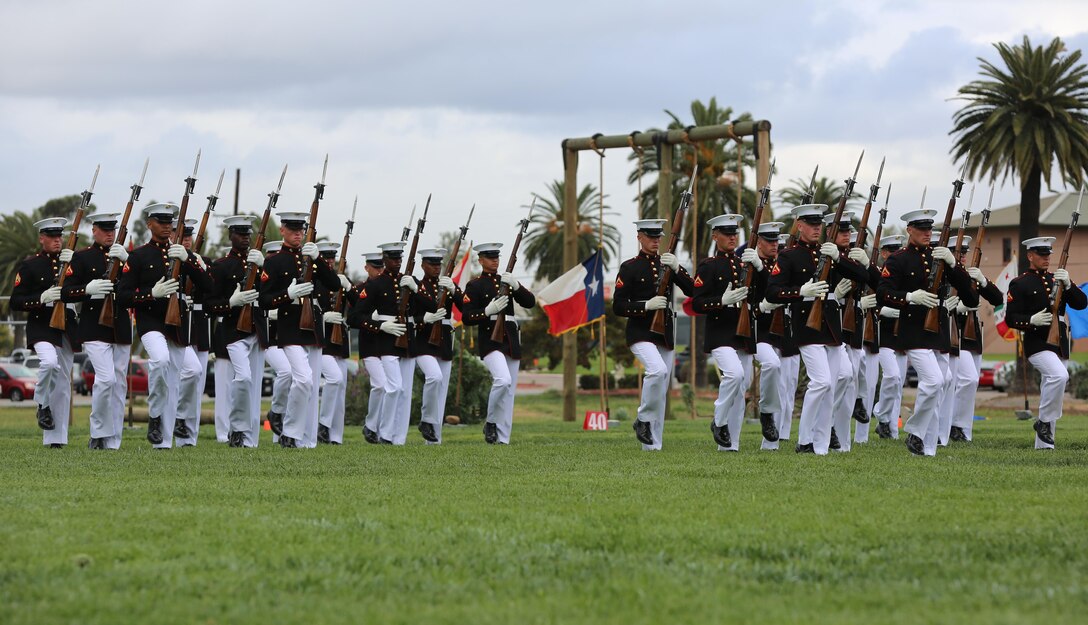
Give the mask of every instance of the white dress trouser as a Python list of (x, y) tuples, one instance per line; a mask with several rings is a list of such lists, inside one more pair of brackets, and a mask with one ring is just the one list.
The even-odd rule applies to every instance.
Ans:
[(878, 354), (871, 353), (863, 347), (858, 375), (858, 396), (862, 401), (863, 408), (870, 419), (870, 423), (855, 423), (854, 443), (867, 443), (869, 439), (874, 399), (876, 389), (879, 360)]
[(416, 365), (422, 373), (424, 377), (421, 412), (421, 421), (432, 424), (436, 436), (439, 444), (441, 440), (442, 428), (451, 369), (452, 361), (443, 360), (431, 355), (424, 355), (416, 358)]
[(727, 346), (712, 349), (711, 356), (721, 372), (718, 396), (714, 404), (714, 422), (718, 427), (727, 426), (731, 440), (731, 447), (727, 448), (718, 445), (719, 450), (739, 450), (740, 433), (745, 410), (746, 368), (751, 367), (751, 355)]
[(287, 408), (287, 400), (290, 390), (292, 377), (290, 364), (281, 348), (277, 346), (270, 346), (265, 352), (265, 360), (273, 370), (274, 374), (273, 391), (270, 410), (279, 414), (284, 414)]
[(372, 356), (363, 359), (363, 363), (370, 380), (370, 390), (364, 427), (378, 434), (380, 425), (384, 399), (389, 391), (390, 386), (380, 357)]
[(183, 397), (190, 397), (199, 375), (199, 364), (194, 355), (191, 359), (186, 357), (186, 348), (167, 339), (161, 332), (153, 331), (141, 335), (141, 341), (148, 355), (148, 394), (149, 416), (161, 418), (163, 442), (153, 447), (160, 448), (171, 448), (173, 443), (173, 431), (179, 408), (179, 403)]
[(256, 447), (259, 441), (260, 425), (260, 391), (263, 380), (264, 354), (254, 333), (227, 345), (229, 369), (229, 389), (223, 398), (229, 407), (229, 431), (245, 433), (243, 445), (247, 447)]
[[(1029, 357), (1029, 361), (1041, 375), (1040, 392), (1040, 399), (1038, 411), (1038, 420), (1050, 424), (1053, 432), (1056, 428), (1056, 421), (1062, 417), (1062, 402), (1069, 376), (1068, 371), (1058, 355), (1050, 351), (1041, 351)], [(1043, 442), (1035, 435), (1035, 449), (1052, 448), (1055, 446)]]
[(798, 431), (798, 444), (804, 445), (812, 444), (817, 455), (827, 455), (829, 447), (835, 382), (838, 378), (842, 346), (807, 345), (798, 347), (809, 378), (809, 385), (804, 396)]
[(50, 408), (55, 425), (54, 430), (43, 430), (43, 445), (68, 444), (68, 433), (70, 414), (71, 391), (72, 387), (71, 380), (74, 356), (70, 343), (65, 335), (62, 339), (62, 346), (58, 347), (48, 342), (35, 342), (33, 348), (40, 362), (35, 389), (35, 401), (40, 406), (46, 406)]
[(283, 419), (283, 435), (295, 439), (299, 447), (316, 448), (318, 417), (318, 390), (320, 382), (321, 368), (320, 364), (321, 348), (313, 346), (290, 345), (281, 348), (290, 365), (291, 375), (291, 386)]
[(228, 443), (231, 427), (230, 419), (231, 407), (231, 397), (230, 392), (233, 375), (233, 369), (229, 358), (216, 358), (214, 365), (215, 395), (214, 409), (215, 415), (215, 430), (217, 442)]
[(329, 429), (330, 442), (343, 444), (347, 373), (347, 360), (341, 357), (330, 355), (321, 355), (321, 367), (324, 384), (321, 392), (319, 414), (319, 423)]
[(945, 363), (943, 383), (941, 393), (941, 400), (938, 412), (938, 445), (947, 446), (953, 419), (956, 400), (955, 394), (956, 380), (956, 375), (958, 367), (959, 356), (950, 354), (941, 354)]
[(394, 445), (405, 445), (410, 423), (411, 404), (413, 395), (415, 372), (415, 357), (401, 357), (399, 361), (401, 383), (398, 395), (394, 420), (394, 427), (391, 439)]
[(873, 416), (881, 423), (888, 423), (893, 439), (897, 439), (899, 434), (899, 421), (901, 410), (902, 393), (907, 366), (907, 355), (890, 348), (880, 347), (878, 357), (882, 378), (879, 389), (879, 398), (873, 412)]
[(839, 345), (839, 369), (836, 378), (833, 400), (834, 406), (832, 413), (833, 425), (840, 444), (840, 452), (849, 452), (852, 444), (851, 427), (853, 421), (853, 411), (858, 389), (858, 372), (861, 364), (862, 350), (844, 345)]
[[(930, 349), (916, 349), (906, 351), (907, 359), (918, 375), (917, 395), (913, 411), (904, 426), (905, 432), (923, 438), (925, 455), (935, 455), (938, 431), (938, 414), (944, 382), (940, 354)], [(948, 359), (943, 359), (946, 367)]]
[(975, 404), (982, 356), (979, 354), (961, 351), (955, 372), (955, 399), (951, 426), (960, 427), (967, 439), (972, 441)]
[(769, 413), (777, 415), (782, 406), (781, 397), (781, 380), (782, 372), (781, 359), (777, 350), (771, 344), (759, 342), (756, 346), (755, 360), (760, 363), (760, 388), (759, 409), (760, 413)]
[(398, 424), (396, 424), (403, 383), (402, 375), (401, 358), (397, 356), (385, 355), (380, 358), (381, 365), (386, 378), (386, 389), (385, 396), (381, 404), (381, 413), (379, 419), (377, 432), (381, 440), (392, 442)]
[(644, 368), (643, 385), (637, 419), (651, 423), (652, 445), (641, 445), (644, 451), (661, 450), (662, 444), (666, 400), (674, 364), (674, 350), (647, 341), (633, 343), (629, 348)]
[(131, 346), (100, 341), (91, 341), (83, 344), (83, 349), (91, 363), (95, 373), (90, 416), (90, 438), (104, 438), (105, 446), (110, 449), (119, 449), (122, 440), (125, 400), (127, 392), (127, 370)]
[(791, 437), (792, 424), (796, 393), (800, 370), (801, 358), (799, 354), (788, 356), (781, 356), (782, 369), (781, 382), (781, 402), (782, 408), (777, 419), (780, 441), (789, 441)]
[(186, 367), (196, 367), (199, 371), (194, 382), (188, 390), (188, 395), (179, 397), (179, 405), (177, 418), (183, 419), (192, 434), (190, 438), (183, 439), (178, 437), (174, 439), (175, 446), (190, 445), (196, 445), (197, 441), (201, 416), (201, 402), (204, 392), (207, 371), (208, 351), (198, 351), (194, 346), (186, 346), (185, 351), (185, 357)]
[(493, 380), (488, 402), (487, 422), (496, 424), (498, 433), (498, 442), (502, 444), (509, 444), (511, 435), (514, 400), (520, 366), (520, 360), (511, 358), (502, 352), (497, 350), (491, 352), (484, 357), (484, 362), (491, 374)]

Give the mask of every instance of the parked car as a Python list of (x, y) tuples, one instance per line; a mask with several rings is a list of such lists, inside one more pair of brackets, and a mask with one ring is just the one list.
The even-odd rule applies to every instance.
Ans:
[(982, 361), (981, 364), (979, 374), (979, 387), (986, 387), (995, 388), (995, 373), (1003, 364), (1003, 362), (987, 361)]
[(16, 402), (33, 398), (36, 382), (36, 377), (35, 373), (23, 365), (15, 363), (0, 363), (0, 396)]
[(9, 359), (10, 362), (21, 364), (30, 356), (34, 355), (33, 350), (26, 348), (17, 348), (12, 350)]
[[(261, 384), (261, 393), (262, 397), (269, 397), (272, 395), (275, 376), (270, 367), (266, 366), (263, 372)], [(209, 360), (207, 369), (204, 392), (209, 398), (215, 398), (215, 385), (214, 360)]]
[(913, 366), (908, 363), (908, 367), (905, 378), (905, 382), (908, 387), (913, 388), (917, 388), (918, 384), (918, 375)]
[[(146, 395), (148, 391), (148, 376), (147, 361), (143, 359), (133, 359), (130, 363), (128, 379), (127, 382), (132, 394), (137, 395)], [(83, 364), (82, 375), (83, 383), (87, 389), (93, 389), (95, 374), (89, 360)]]

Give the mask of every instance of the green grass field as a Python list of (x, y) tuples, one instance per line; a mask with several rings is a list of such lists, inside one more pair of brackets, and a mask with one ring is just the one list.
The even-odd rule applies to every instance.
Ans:
[(744, 622), (753, 623), (1084, 623), (1088, 608), (1088, 417), (1069, 414), (1058, 427), (1059, 451), (1032, 452), (1030, 425), (1003, 415), (978, 424), (974, 445), (943, 450), (935, 460), (910, 457), (901, 442), (875, 441), (846, 455), (820, 457), (758, 451), (757, 427), (745, 427), (741, 454), (715, 453), (706, 419), (670, 421), (662, 453), (640, 453), (626, 421), (617, 431), (588, 433), (556, 420), (555, 396), (520, 397), (513, 446), (484, 446), (477, 426), (448, 429), (443, 447), (424, 447), (414, 435), (406, 448), (366, 446), (355, 429), (344, 447), (290, 451), (265, 444), (257, 450), (236, 450), (205, 441), (195, 449), (152, 452), (135, 429), (119, 453), (89, 452), (86, 445), (86, 408), (80, 411), (69, 449), (43, 450), (28, 407), (0, 411), (0, 525), (0, 623), (422, 623)]

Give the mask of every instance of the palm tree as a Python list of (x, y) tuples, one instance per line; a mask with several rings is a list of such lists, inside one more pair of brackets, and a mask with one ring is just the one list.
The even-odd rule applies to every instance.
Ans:
[[(818, 204), (825, 204), (833, 209), (837, 207), (844, 191), (844, 185), (833, 179), (825, 177), (818, 177), (815, 183), (811, 203)], [(786, 209), (790, 209), (802, 203), (803, 197), (808, 193), (809, 179), (805, 178), (797, 178), (790, 181), (788, 185), (781, 189), (776, 193)], [(793, 217), (788, 211), (775, 219), (784, 223), (783, 232), (792, 231)], [(848, 210), (854, 208), (855, 201), (848, 199), (846, 207)], [(858, 196), (856, 189), (851, 197), (854, 198)]]
[[(988, 176), (992, 182), (998, 178), (1019, 177), (1021, 193), (1020, 216), (1020, 237), (1029, 238), (1038, 235), (1041, 185), (1043, 179), (1050, 188), (1055, 159), (1060, 177), (1079, 186), (1088, 167), (1088, 68), (1080, 61), (1082, 54), (1078, 49), (1068, 54), (1060, 38), (1055, 38), (1045, 47), (1034, 47), (1025, 35), (1021, 45), (994, 44), (1004, 66), (1003, 69), (979, 57), (981, 78), (961, 87), (957, 93), (968, 103), (953, 116), (955, 142), (951, 152), (956, 160), (966, 158), (969, 176)], [(1020, 271), (1027, 269), (1026, 255), (1020, 255)]]
[[(566, 184), (556, 179), (548, 186), (549, 196), (536, 195), (536, 208), (524, 241), (524, 254), (528, 265), (536, 264), (535, 279), (552, 281), (564, 273), (563, 262), (563, 220), (562, 207)], [(619, 234), (615, 226), (607, 221), (601, 225), (599, 217), (601, 196), (597, 188), (590, 184), (581, 189), (577, 196), (578, 228), (578, 258), (583, 259), (591, 255), (598, 247), (598, 236), (603, 236), (602, 259), (607, 264), (616, 253), (619, 242)], [(605, 217), (617, 214), (605, 205)]]

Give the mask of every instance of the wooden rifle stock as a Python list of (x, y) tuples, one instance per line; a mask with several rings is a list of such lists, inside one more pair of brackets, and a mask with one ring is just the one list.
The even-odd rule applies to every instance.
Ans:
[[(414, 271), (416, 254), (421, 233), (425, 226), (431, 197), (429, 194), (425, 207), (424, 214), (418, 221), (410, 249), (408, 261), (402, 276), (412, 276)], [(399, 293), (397, 323), (407, 324), (407, 313), (410, 296), (410, 289), (405, 287), (399, 287)], [(405, 332), (395, 339), (395, 346), (401, 349), (409, 349), (409, 332)]]
[[(252, 304), (245, 304), (240, 310), (238, 320), (236, 324), (236, 331), (248, 333), (253, 331), (252, 310)], [(252, 249), (262, 250), (264, 243), (264, 233), (270, 216), (271, 206), (265, 209), (260, 228), (253, 240)], [(255, 288), (257, 278), (257, 274), (260, 269), (256, 264), (249, 264), (243, 290), (251, 290)]]
[[(337, 274), (343, 274), (346, 269), (346, 259), (347, 251), (354, 223), (354, 207), (353, 210), (352, 220), (347, 221), (347, 227), (341, 247), (341, 253), (337, 268)], [(342, 324), (335, 324), (332, 329), (330, 335), (331, 342), (337, 345), (342, 345), (344, 339), (343, 334), (344, 330)], [(344, 289), (339, 289), (336, 294), (333, 306), (333, 311), (340, 311), (343, 309)]]
[[(86, 208), (89, 204), (98, 172), (96, 168), (95, 177), (89, 190), (83, 192), (80, 204), (77, 208), (67, 243), (63, 249), (74, 250), (77, 242), (78, 230)], [(54, 302), (50, 320), (50, 327), (62, 331), (66, 330), (66, 306), (61, 298)], [(68, 267), (67, 263), (59, 262), (55, 285), (63, 287)]]
[[(847, 295), (844, 300), (843, 307), (844, 310), (843, 314), (842, 327), (843, 331), (848, 331), (852, 332), (856, 331), (857, 322), (856, 315), (856, 304), (855, 304), (857, 289), (853, 288)], [(862, 249), (865, 247), (867, 235), (867, 225), (874, 199), (875, 194), (871, 194), (864, 207), (857, 238), (856, 247)]]
[[(982, 244), (990, 213), (989, 206), (982, 212), (982, 220), (976, 232), (975, 246), (971, 261), (970, 266), (977, 268), (980, 264), (982, 256)], [(977, 321), (977, 315), (975, 310), (969, 310), (966, 319), (963, 337), (968, 340), (975, 341), (979, 338), (976, 331)], [(992, 189), (991, 191), (991, 203), (992, 201)]]
[[(315, 322), (312, 297), (306, 296), (299, 299), (299, 303), (301, 307), (300, 320), (300, 329), (314, 330)], [(315, 197), (310, 209), (309, 222), (305, 243), (313, 243), (316, 235), (316, 221), (319, 207), (320, 197)], [(314, 264), (320, 260), (306, 257), (300, 283), (313, 282), (313, 276)]]
[[(461, 242), (464, 238), (464, 233), (455, 243), (443, 274), (447, 277), (451, 277), (459, 252)], [(433, 324), (428, 340), (429, 344), (436, 346), (440, 346), (442, 339), (442, 321)], [(443, 288), (438, 299), (438, 308), (446, 308), (450, 301), (451, 294)]]
[[(876, 336), (876, 326), (878, 319), (875, 307), (865, 312), (865, 327), (864, 331), (863, 342), (875, 343), (877, 339)], [(881, 219), (875, 231), (870, 260), (870, 267), (875, 267), (876, 259), (880, 249), (880, 242), (886, 211), (883, 211)], [(866, 291), (871, 290), (867, 288)]]
[[(780, 306), (773, 311), (772, 318), (769, 330), (772, 335), (779, 336), (785, 336), (785, 306)], [(787, 245), (791, 245), (796, 241), (798, 229), (798, 221), (794, 220), (789, 233), (789, 241)], [(802, 203), (807, 203), (811, 201), (811, 195), (806, 195)], [(807, 197), (808, 202), (804, 202)]]
[[(958, 196), (963, 185), (963, 173), (961, 173), (960, 178), (953, 182), (954, 190), (949, 200), (945, 215), (940, 236), (937, 245), (939, 247), (947, 247), (951, 228), (951, 222), (953, 218)], [(928, 291), (932, 294), (939, 296), (944, 277), (945, 262), (941, 261), (935, 261), (931, 277), (931, 281)], [(928, 309), (924, 324), (925, 331), (934, 333), (939, 331), (940, 302), (934, 308)], [(963, 170), (966, 171), (966, 162)]]
[[(693, 169), (688, 189), (682, 194), (680, 203), (674, 213), (672, 227), (667, 252), (674, 255), (680, 238), (685, 214), (692, 200), (692, 191), (698, 175), (698, 163)], [(657, 292), (657, 296), (664, 296), (671, 300), (673, 271), (671, 267), (666, 267), (661, 270)], [(666, 307), (655, 311), (651, 322), (650, 331), (656, 334), (664, 335), (666, 328), (666, 314), (671, 314), (667, 302)]]
[[(1056, 282), (1053, 293), (1054, 299), (1051, 307), (1052, 319), (1048, 332), (1047, 341), (1049, 346), (1060, 347), (1060, 318), (1059, 313), (1065, 288), (1063, 283)], [(1078, 209), (1073, 212), (1070, 223), (1065, 236), (1058, 269), (1065, 269), (1068, 261), (1069, 251), (1074, 230), (1078, 222), (1080, 203), (1078, 199)]]
[[(181, 323), (179, 294), (176, 292), (170, 295), (169, 300), (165, 323), (171, 326), (179, 326)], [(184, 230), (184, 223), (186, 216), (190, 193), (187, 190), (181, 202), (177, 220), (178, 225), (171, 240), (171, 244), (179, 244)], [(174, 280), (178, 280), (181, 270), (181, 261), (173, 259), (171, 263), (170, 272), (170, 279)]]
[[(742, 338), (752, 338), (751, 286), (753, 278), (755, 272), (750, 268), (745, 271), (744, 280), (744, 287), (749, 289), (747, 297), (739, 302), (739, 317), (736, 331), (736, 335)], [(748, 247), (758, 252), (757, 243), (758, 232), (764, 210), (770, 196), (770, 178), (773, 174), (775, 161), (773, 161), (769, 169), (768, 180), (760, 192), (760, 197), (757, 205), (748, 240)]]
[[(513, 271), (516, 265), (517, 253), (528, 225), (528, 219), (525, 219), (513, 245), (507, 265), (506, 272), (509, 273)], [(491, 334), (491, 341), (499, 343), (505, 341), (505, 331), (506, 313), (501, 311), (496, 316), (495, 322)], [(508, 284), (502, 283), (500, 286), (496, 297), (509, 296), (510, 288)]]
[[(846, 204), (853, 191), (860, 165), (864, 157), (864, 149), (860, 156), (853, 175), (844, 181), (844, 191), (834, 215), (834, 220), (821, 239), (821, 243), (828, 241), (835, 243)], [(827, 295), (822, 298), (815, 298), (806, 323), (807, 327), (818, 332), (823, 327), (824, 311)], [(816, 277), (818, 281), (827, 282), (832, 264), (829, 259), (821, 254), (817, 263)]]

